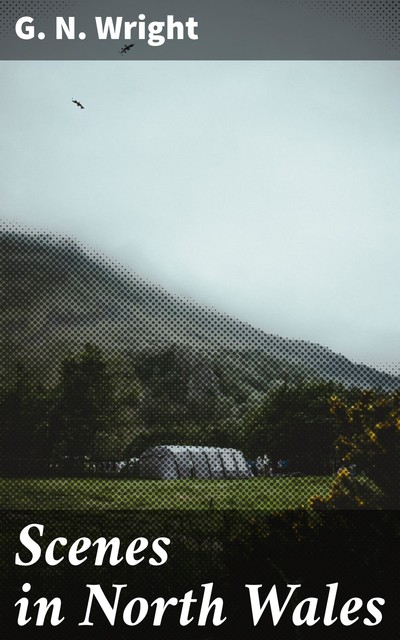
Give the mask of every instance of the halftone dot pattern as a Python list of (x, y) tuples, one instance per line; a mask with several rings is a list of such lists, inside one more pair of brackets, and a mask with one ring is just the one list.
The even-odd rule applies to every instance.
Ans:
[(365, 32), (369, 35), (382, 42), (387, 47), (392, 50), (396, 50), (400, 49), (400, 2), (397, 0), (300, 0), (301, 4), (306, 5), (336, 19), (350, 24), (357, 29)]
[[(97, 508), (268, 509), (307, 508), (309, 498), (328, 497), (334, 475), (343, 462), (332, 453), (328, 456), (307, 432), (307, 406), (315, 400), (306, 385), (323, 381), (361, 389), (383, 389), (390, 394), (399, 389), (399, 378), (354, 362), (319, 345), (272, 335), (183, 297), (175, 296), (75, 240), (41, 231), (36, 232), (11, 224), (4, 224), (1, 231), (2, 329), (1, 371), (3, 423), (2, 474), (20, 478), (15, 484), (10, 480), (6, 508)], [(274, 388), (286, 390), (286, 413), (296, 403), (295, 420), (304, 421), (304, 431), (294, 432), (289, 461), (282, 450), (271, 457), (262, 435), (249, 446), (248, 420)], [(381, 494), (366, 477), (345, 478), (349, 488), (356, 484), (361, 504), (378, 505)], [(146, 450), (150, 467), (142, 461)]]
[(9, 37), (14, 34), (15, 29), (15, 25), (18, 19), (24, 16), (28, 16), (34, 18), (34, 20), (42, 20), (53, 19), (55, 15), (66, 16), (70, 14), (76, 5), (76, 0), (19, 0), (12, 2), (1, 1), (0, 5), (0, 37), (5, 38)]

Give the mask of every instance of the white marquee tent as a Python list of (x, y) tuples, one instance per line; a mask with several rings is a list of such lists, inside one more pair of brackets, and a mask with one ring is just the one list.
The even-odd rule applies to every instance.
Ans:
[(183, 479), (187, 478), (208, 479), (239, 479), (252, 477), (251, 471), (249, 470), (242, 452), (231, 448), (224, 448), (193, 446), (161, 445), (147, 449), (139, 459), (139, 477), (147, 479)]

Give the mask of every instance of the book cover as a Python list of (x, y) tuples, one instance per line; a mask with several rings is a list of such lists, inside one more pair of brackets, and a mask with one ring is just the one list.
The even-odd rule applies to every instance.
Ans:
[(400, 5), (393, 1), (293, 0), (130, 2), (54, 0), (31, 2), (1, 2), (0, 46), (1, 104), (1, 338), (0, 357), (1, 617), (5, 638), (189, 638), (363, 639), (397, 636), (398, 616), (400, 386), (398, 309), (399, 107)]

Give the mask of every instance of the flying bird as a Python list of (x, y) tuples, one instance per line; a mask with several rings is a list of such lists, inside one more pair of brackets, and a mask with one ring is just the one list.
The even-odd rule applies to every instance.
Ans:
[(134, 45), (134, 43), (133, 43), (129, 45), (125, 45), (120, 51), (121, 56), (122, 55), (128, 52)]
[(78, 101), (74, 99), (71, 101), (78, 106), (77, 107), (81, 108), (79, 109), (84, 109), (85, 107)]

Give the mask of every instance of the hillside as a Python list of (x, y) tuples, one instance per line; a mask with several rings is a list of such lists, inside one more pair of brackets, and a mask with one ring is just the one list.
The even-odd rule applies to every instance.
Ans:
[(331, 380), (349, 386), (370, 387), (379, 386), (389, 390), (399, 387), (398, 378), (352, 362), (343, 356), (317, 344), (287, 339), (267, 333), (217, 311), (172, 294), (140, 278), (136, 274), (66, 238), (3, 227), (0, 240), (2, 303), (2, 329), (1, 364), (3, 375), (8, 375), (18, 360), (29, 364), (34, 369), (51, 378), (66, 353), (79, 349), (88, 341), (97, 345), (110, 355), (121, 354), (125, 357), (146, 353), (161, 359), (173, 351), (174, 366), (178, 364), (188, 389), (194, 394), (211, 393), (233, 396), (262, 394), (277, 380), (297, 381), (301, 379), (316, 379)]

